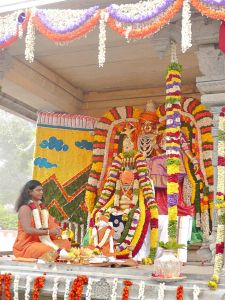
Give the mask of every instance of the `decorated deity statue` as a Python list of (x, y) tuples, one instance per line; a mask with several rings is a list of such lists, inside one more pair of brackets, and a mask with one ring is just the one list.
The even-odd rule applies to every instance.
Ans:
[[(116, 246), (116, 255), (120, 257), (128, 257), (131, 246), (133, 250), (132, 252), (135, 259), (140, 260), (148, 255), (151, 248), (150, 254), (153, 259), (156, 252), (158, 219), (158, 210), (154, 199), (152, 183), (148, 176), (148, 171), (146, 161), (141, 153), (134, 150), (134, 145), (132, 135), (136, 128), (130, 124), (126, 124), (125, 128), (121, 133), (123, 136), (123, 151), (113, 159), (112, 164), (110, 168), (103, 188), (93, 213), (93, 218), (97, 217), (98, 213), (107, 214), (110, 216), (109, 220), (112, 224), (114, 231), (114, 242)], [(151, 228), (151, 233), (150, 250), (149, 247), (149, 231)], [(144, 242), (146, 238), (146, 244)]]
[[(167, 162), (166, 147), (166, 135), (165, 131), (159, 131), (159, 119), (153, 105), (151, 105), (146, 107), (152, 111), (147, 111), (140, 115), (140, 119), (141, 133), (138, 139), (139, 152), (140, 150), (146, 158), (150, 177), (153, 181), (155, 192), (155, 198), (158, 206), (159, 214), (159, 241), (168, 242), (168, 214), (167, 191), (167, 177), (168, 179), (166, 163)], [(197, 159), (193, 155), (190, 149), (189, 143), (185, 134), (181, 131), (181, 159), (178, 183), (179, 187), (178, 204), (178, 243), (186, 245), (186, 249), (179, 249), (178, 254), (180, 261), (185, 262), (187, 261), (187, 241), (191, 240), (192, 226), (192, 219), (195, 214), (195, 207), (190, 202), (186, 203), (183, 196), (183, 189), (184, 179), (187, 175), (183, 160), (183, 156), (186, 156), (193, 165), (194, 172), (197, 173), (199, 170), (199, 164)], [(146, 136), (152, 137), (149, 140), (149, 151), (148, 149), (148, 145), (142, 142), (146, 140)], [(158, 248), (157, 256), (161, 256), (162, 249)], [(144, 131), (145, 135), (142, 135)]]
[(106, 256), (112, 256), (114, 253), (114, 243), (113, 239), (114, 231), (112, 225), (109, 221), (109, 216), (107, 215), (100, 214), (97, 218), (98, 220), (92, 230), (92, 234), (90, 242), (89, 247), (96, 250), (96, 252), (100, 251), (99, 252)]

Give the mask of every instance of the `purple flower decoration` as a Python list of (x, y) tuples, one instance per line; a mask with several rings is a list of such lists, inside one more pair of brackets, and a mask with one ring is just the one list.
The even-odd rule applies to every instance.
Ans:
[(26, 17), (25, 13), (23, 12), (19, 14), (18, 19), (18, 23), (21, 24), (23, 23)]
[(225, 0), (202, 0), (200, 1), (208, 5), (215, 6), (225, 6)]

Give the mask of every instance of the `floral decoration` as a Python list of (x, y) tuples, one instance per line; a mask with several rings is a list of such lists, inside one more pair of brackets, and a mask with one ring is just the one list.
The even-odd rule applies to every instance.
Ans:
[(33, 300), (39, 300), (39, 296), (40, 290), (41, 289), (44, 287), (45, 280), (45, 276), (39, 276), (34, 279), (33, 294)]
[(216, 241), (216, 251), (213, 275), (209, 281), (208, 284), (210, 288), (215, 289), (217, 288), (219, 282), (221, 270), (222, 270), (224, 259), (224, 246), (225, 224), (225, 157), (225, 108), (222, 108), (221, 112), (219, 116), (218, 133), (218, 180), (217, 184), (216, 203), (216, 207), (218, 210), (218, 221)]
[(76, 296), (76, 300), (82, 300), (82, 297), (83, 285), (88, 283), (88, 279), (87, 276), (77, 276), (77, 278), (73, 281), (70, 292), (68, 299), (69, 300), (74, 300)]
[(145, 282), (144, 281), (140, 281), (139, 286), (138, 300), (144, 300), (145, 299), (144, 295), (145, 291)]
[(194, 285), (193, 288), (193, 300), (198, 300), (199, 299), (200, 289), (197, 285)]
[(165, 283), (161, 283), (159, 284), (158, 293), (158, 300), (164, 300), (165, 292), (166, 286), (165, 288)]
[(14, 300), (19, 300), (19, 294), (18, 289), (19, 291), (19, 285), (20, 275), (18, 274), (16, 274), (14, 278), (13, 288), (14, 294)]
[[(215, 19), (224, 20), (225, 18), (224, 4), (222, 1), (220, 6), (218, 3), (221, 3), (215, 0), (208, 1), (204, 0), (190, 0), (191, 3), (197, 11), (198, 11), (202, 14), (207, 16), (207, 17)], [(220, 7), (221, 6), (223, 7)]]
[(70, 291), (70, 287), (71, 279), (70, 278), (66, 278), (65, 287), (64, 296), (64, 300), (68, 300), (69, 295)]
[(114, 278), (113, 282), (112, 291), (111, 300), (116, 300), (117, 298), (117, 290), (118, 282), (118, 278)]
[(191, 25), (192, 27), (191, 20), (191, 9), (189, 0), (184, 0), (183, 4), (182, 13), (182, 29), (181, 40), (181, 44), (182, 52), (185, 53), (192, 45), (192, 36)]
[(129, 280), (125, 280), (123, 281), (124, 287), (122, 296), (122, 300), (128, 300), (129, 298), (129, 289), (131, 285), (132, 287), (133, 283), (133, 282)]
[(57, 296), (58, 292), (59, 281), (60, 277), (55, 277), (54, 280), (53, 288), (52, 293), (52, 300), (57, 300)]
[(26, 278), (25, 292), (24, 297), (25, 300), (29, 300), (30, 298), (30, 291), (32, 279), (32, 277), (28, 275)]
[(183, 286), (182, 285), (177, 287), (176, 295), (176, 299), (179, 300), (183, 300), (184, 299), (183, 296)]

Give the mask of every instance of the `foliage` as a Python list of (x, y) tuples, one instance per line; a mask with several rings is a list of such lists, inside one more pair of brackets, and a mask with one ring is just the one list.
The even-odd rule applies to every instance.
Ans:
[(33, 157), (34, 143), (31, 142), (34, 141), (35, 135), (35, 124), (29, 122), (14, 115), (7, 113), (3, 111), (0, 111), (0, 158), (0, 204), (6, 204), (12, 208), (18, 196), (20, 190), (23, 185), (27, 181), (32, 178), (32, 159)]
[(186, 245), (184, 244), (178, 244), (174, 241), (170, 241), (165, 243), (161, 241), (159, 241), (159, 247), (160, 247), (167, 250), (171, 250), (182, 249), (186, 247)]
[(12, 212), (8, 212), (8, 211), (4, 206), (0, 205), (0, 228), (3, 229), (17, 229), (17, 225), (18, 219), (17, 214)]

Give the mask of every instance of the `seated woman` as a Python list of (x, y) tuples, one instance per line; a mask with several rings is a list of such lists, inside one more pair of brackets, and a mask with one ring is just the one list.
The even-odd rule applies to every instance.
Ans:
[(64, 253), (64, 256), (70, 248), (70, 242), (67, 240), (63, 240), (60, 238), (61, 234), (61, 229), (54, 221), (53, 217), (50, 216), (43, 202), (43, 189), (41, 183), (36, 180), (30, 180), (24, 186), (16, 203), (15, 208), (18, 213), (18, 234), (13, 247), (13, 253), (15, 257), (30, 258), (40, 258), (48, 252), (51, 251), (55, 251), (60, 254)]

